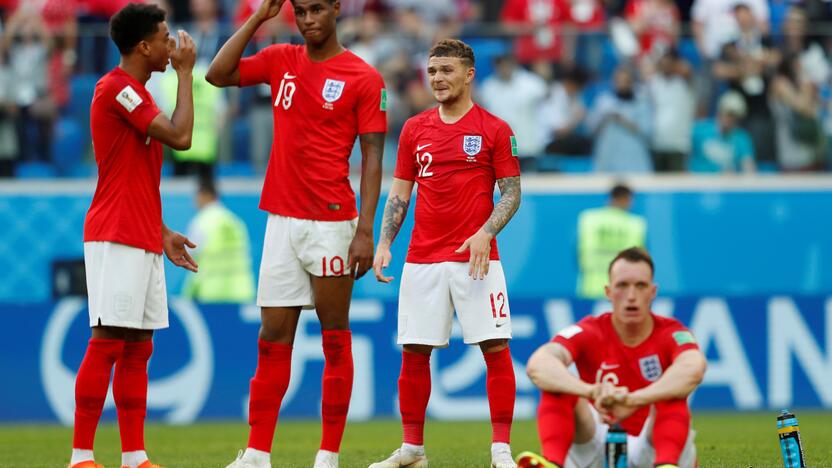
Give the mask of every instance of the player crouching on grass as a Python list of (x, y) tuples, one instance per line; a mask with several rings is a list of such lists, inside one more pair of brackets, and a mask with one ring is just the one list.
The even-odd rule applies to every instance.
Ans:
[[(686, 399), (702, 380), (706, 369), (706, 360), (689, 331), (677, 320), (654, 315), (650, 309), (658, 288), (653, 281), (654, 268), (651, 256), (642, 248), (630, 248), (619, 253), (608, 267), (609, 283), (604, 290), (614, 310), (596, 317), (590, 316), (564, 329), (550, 342), (539, 348), (529, 359), (527, 372), (532, 381), (542, 392), (538, 413), (538, 428), (543, 451), (541, 456), (526, 451), (517, 457), (518, 467), (603, 467), (607, 425), (618, 421), (627, 433), (628, 467), (696, 467), (696, 455), (690, 412)], [(567, 368), (574, 361), (580, 377), (572, 375)]]

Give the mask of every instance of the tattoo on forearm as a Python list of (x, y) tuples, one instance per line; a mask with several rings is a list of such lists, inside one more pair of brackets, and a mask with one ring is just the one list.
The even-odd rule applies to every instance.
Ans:
[(383, 218), (382, 226), (381, 240), (391, 244), (397, 235), (405, 218), (409, 205), (409, 200), (404, 200), (397, 195), (393, 195), (386, 203)]
[(496, 236), (505, 226), (513, 216), (519, 207), (520, 203), (521, 188), (520, 183), (520, 176), (497, 179), (497, 181), (501, 196), (494, 208), (489, 218), (483, 227), (485, 231), (494, 236)]

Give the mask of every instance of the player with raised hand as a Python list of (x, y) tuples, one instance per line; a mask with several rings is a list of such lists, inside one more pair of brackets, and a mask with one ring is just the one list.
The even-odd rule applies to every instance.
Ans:
[[(120, 64), (97, 82), (91, 106), (91, 131), (98, 172), (98, 182), (84, 225), (84, 253), (92, 335), (76, 378), (75, 396), (76, 404), (71, 468), (100, 468), (93, 458), (93, 443), (114, 366), (113, 388), (122, 446), (122, 466), (130, 468), (153, 468), (145, 452), (144, 437), (148, 379), (146, 366), (153, 350), (152, 331), (168, 327), (168, 310), (162, 252), (173, 264), (195, 272), (198, 268), (185, 247), (195, 247), (186, 237), (167, 228), (163, 223), (159, 188), (162, 162), (162, 143), (179, 150), (190, 148), (193, 124), (192, 71), (196, 56), (194, 41), (183, 31), (178, 31), (178, 48), (165, 21), (165, 12), (156, 6), (131, 3), (114, 15), (110, 23), (110, 35), (121, 54)], [(177, 104), (170, 120), (157, 108), (145, 85), (153, 72), (164, 72), (169, 61), (178, 74)]]
[[(642, 248), (630, 248), (619, 253), (609, 266), (609, 283), (606, 287), (607, 298), (611, 301), (613, 310), (597, 317), (590, 316), (560, 331), (552, 341), (539, 348), (529, 359), (527, 371), (532, 381), (542, 392), (538, 415), (538, 427), (543, 456), (528, 452), (518, 455), (519, 467), (604, 467), (604, 443), (609, 424), (618, 422), (627, 433), (628, 466), (637, 468), (668, 467), (696, 467), (694, 433), (690, 428), (691, 416), (686, 399), (703, 379), (706, 361), (691, 333), (677, 320), (654, 315), (650, 309), (658, 288), (653, 281), (653, 260)], [(568, 365), (576, 364), (579, 376), (569, 373)]]
[[(386, 127), (386, 93), (380, 73), (341, 45), (336, 34), (336, 19), (341, 8), (338, 0), (293, 0), (288, 6), (293, 8), (297, 27), (304, 39), (305, 45), (274, 44), (251, 57), (241, 58), (244, 50), (260, 25), (278, 14), (285, 0), (264, 0), (259, 8), (223, 46), (208, 69), (206, 80), (217, 86), (247, 86), (265, 83), (271, 85), (274, 117), (274, 138), (259, 208), (269, 212), (261, 264), (257, 303), (262, 308), (257, 368), (250, 384), (249, 423), (251, 428), (247, 448), (230, 467), (269, 467), (271, 448), (281, 402), (289, 384), (292, 349), (301, 309), (315, 307), (321, 326), (325, 362), (322, 387), (322, 440), (315, 461), (315, 467), (336, 467), (349, 404), (353, 379), (352, 347), (348, 316), (353, 283), (373, 266), (373, 223), (380, 189), (382, 152)], [(357, 136), (360, 140), (362, 158), (360, 213), (349, 180), (349, 157)]]
[[(511, 324), (505, 280), (500, 262), (495, 238), (519, 208), (521, 191), (515, 138), (509, 125), (472, 102), (471, 87), (475, 75), (473, 50), (459, 40), (442, 40), (431, 49), (427, 67), (430, 87), (439, 106), (412, 117), (405, 123), (400, 137), (396, 169), (384, 212), (382, 234), (375, 253), (374, 270), (378, 281), (391, 282), (383, 273), (391, 259), (390, 247), (406, 216), (414, 184), (419, 186), (414, 228), (399, 291), (398, 344), (403, 345), (402, 364), (399, 382), (399, 399), (403, 428), (403, 444), (386, 460), (373, 464), (372, 468), (427, 467), (423, 439), (425, 415), (431, 389), (430, 358), (433, 348), (448, 346), (454, 309), (461, 323), (465, 344), (477, 344), (483, 352), (487, 371), (486, 383), (492, 426), (491, 466), (498, 468), (515, 467), (509, 444), (516, 389), (514, 371), (508, 343), (511, 337)], [(493, 199), (495, 181), (502, 195), (495, 206)]]

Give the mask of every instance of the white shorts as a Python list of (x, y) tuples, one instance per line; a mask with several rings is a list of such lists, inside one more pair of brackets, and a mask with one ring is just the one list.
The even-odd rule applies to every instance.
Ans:
[(355, 234), (358, 219), (330, 222), (299, 219), (269, 214), (266, 229), (258, 283), (257, 305), (261, 307), (294, 307), (313, 308), (314, 304), (310, 275), (325, 277), (349, 275), (350, 270), (347, 264), (349, 247)]
[(110, 326), (148, 330), (168, 328), (168, 312), (164, 265), (164, 260), (162, 255), (122, 244), (110, 242), (84, 242), (84, 254), (89, 306), (90, 326)]
[(459, 318), (465, 344), (473, 344), (492, 339), (510, 339), (512, 335), (509, 306), (503, 270), (500, 261), (490, 261), (488, 273), (483, 280), (475, 280), (469, 276), (469, 264), (465, 262), (447, 262), (424, 264), (406, 263), (403, 269), (399, 294), (398, 317), (398, 344), (417, 344), (444, 347), (448, 345), (452, 326), (454, 310)]
[[(600, 416), (594, 407), (590, 406), (595, 422), (595, 433), (592, 440), (582, 444), (573, 443), (568, 452), (564, 468), (604, 468), (604, 458), (606, 438), (609, 426), (601, 421)], [(627, 454), (628, 468), (653, 468), (655, 461), (655, 449), (650, 441), (652, 440), (653, 422), (655, 418), (655, 411), (651, 406), (651, 411), (639, 436), (627, 435)], [(679, 468), (695, 468), (696, 464), (695, 432), (691, 427), (683, 450), (678, 463)]]

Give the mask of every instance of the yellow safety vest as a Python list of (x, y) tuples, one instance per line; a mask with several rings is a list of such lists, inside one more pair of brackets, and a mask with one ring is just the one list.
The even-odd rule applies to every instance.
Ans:
[(202, 209), (194, 220), (196, 227), (203, 235), (195, 259), (199, 266), (199, 272), (188, 277), (183, 293), (184, 296), (205, 303), (244, 303), (253, 301), (255, 290), (255, 283), (253, 274), (248, 233), (245, 224), (230, 211), (219, 203), (214, 203)]
[[(184, 151), (172, 150), (174, 157), (177, 161), (190, 161), (208, 163), (212, 163), (216, 160), (218, 151), (218, 137), (219, 129), (217, 123), (219, 118), (217, 102), (221, 99), (222, 90), (211, 85), (204, 79), (206, 71), (203, 66), (195, 66), (193, 70), (193, 88), (194, 120), (191, 148)], [(177, 98), (178, 79), (175, 73), (166, 73), (161, 76), (161, 86), (166, 102), (175, 103)]]
[(604, 287), (608, 281), (608, 270), (609, 264), (621, 250), (636, 246), (644, 248), (646, 236), (646, 221), (643, 217), (635, 215), (616, 207), (608, 206), (600, 208), (585, 210), (580, 214), (578, 222), (578, 248), (579, 276), (577, 292), (579, 296), (586, 298), (599, 299), (604, 297)]

